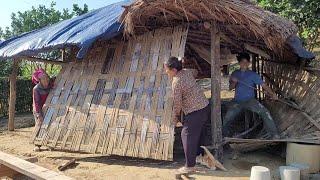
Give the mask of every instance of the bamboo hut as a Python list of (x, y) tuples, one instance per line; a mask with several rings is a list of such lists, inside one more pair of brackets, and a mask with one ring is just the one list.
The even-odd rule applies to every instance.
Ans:
[[(162, 62), (170, 56), (187, 57), (189, 66), (199, 69), (199, 78), (211, 77), (211, 127), (212, 148), (218, 157), (222, 156), (224, 143), (221, 132), (222, 121), (220, 92), (221, 72), (232, 60), (234, 54), (245, 51), (253, 55), (253, 67), (278, 94), (294, 103), (285, 105), (275, 102), (269, 107), (285, 139), (280, 141), (306, 142), (320, 144), (319, 95), (319, 87), (318, 71), (307, 66), (314, 56), (305, 50), (296, 34), (297, 28), (293, 23), (270, 12), (264, 10), (247, 0), (137, 0), (135, 1), (125, 1), (102, 8), (70, 20), (63, 21), (57, 24), (13, 38), (0, 44), (0, 57), (5, 58), (12, 58), (16, 61), (22, 58), (37, 61), (63, 64), (63, 68), (56, 80), (57, 87), (50, 93), (46, 103), (44, 123), (35, 132), (32, 139), (35, 144), (43, 145), (62, 150), (76, 151), (167, 160), (172, 160), (175, 129), (171, 124), (172, 104), (170, 82), (162, 67)], [(67, 50), (68, 54), (58, 61), (39, 58), (38, 53), (54, 49)], [(241, 143), (235, 145), (243, 147), (252, 141), (256, 143), (260, 140), (236, 139), (229, 138), (227, 141)], [(241, 131), (248, 132), (255, 127), (249, 120)], [(258, 98), (264, 100), (264, 94), (258, 93)], [(271, 142), (259, 142), (265, 144)]]

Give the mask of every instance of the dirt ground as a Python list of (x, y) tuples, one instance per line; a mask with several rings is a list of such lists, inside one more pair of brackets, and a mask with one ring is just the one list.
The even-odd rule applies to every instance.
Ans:
[[(27, 113), (23, 114), (19, 114), (15, 115), (15, 128), (17, 129), (30, 127), (34, 126), (34, 118), (32, 114), (33, 113)], [(8, 119), (4, 117), (3, 117), (1, 118), (0, 119), (0, 133), (1, 133), (7, 130)]]
[[(175, 154), (173, 162), (166, 162), (114, 156), (106, 156), (54, 151), (50, 151), (46, 150), (41, 152), (33, 152), (33, 145), (28, 143), (33, 128), (24, 128), (18, 129), (14, 132), (10, 132), (4, 131), (4, 122), (3, 118), (0, 122), (0, 151), (19, 156), (32, 157), (38, 157), (38, 162), (36, 164), (58, 172), (57, 167), (62, 164), (73, 158), (77, 158), (77, 164), (73, 167), (64, 171), (65, 174), (76, 179), (88, 179), (92, 180), (113, 179), (137, 180), (152, 179), (160, 179), (162, 180), (175, 178), (174, 174), (175, 170), (183, 165), (183, 154), (179, 153)], [(225, 167), (229, 170), (228, 172), (216, 171), (211, 171), (199, 165), (200, 172), (191, 176), (194, 179), (204, 179), (242, 180), (249, 179), (251, 166), (258, 165), (266, 166), (272, 170), (272, 175), (273, 179), (278, 179), (277, 171), (278, 167), (285, 164), (285, 160), (277, 156), (274, 156), (265, 152), (255, 152), (243, 154), (236, 160), (232, 160), (231, 153), (225, 153), (224, 162)], [(15, 123), (17, 127), (32, 125), (33, 124), (32, 115), (22, 115), (17, 118), (16, 122), (23, 122), (22, 125), (19, 123)]]

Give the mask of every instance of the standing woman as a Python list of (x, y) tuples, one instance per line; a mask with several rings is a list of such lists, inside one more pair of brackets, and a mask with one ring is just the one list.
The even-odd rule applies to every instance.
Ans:
[(174, 123), (176, 124), (179, 120), (182, 111), (184, 114), (183, 128), (181, 134), (186, 164), (185, 162), (185, 166), (179, 169), (179, 173), (191, 173), (195, 171), (196, 159), (197, 155), (200, 155), (200, 138), (201, 132), (205, 123), (208, 119), (210, 110), (209, 106), (209, 102), (206, 98), (200, 86), (196, 82), (195, 78), (197, 74), (197, 71), (192, 69), (182, 69), (182, 62), (175, 57), (170, 57), (164, 64), (165, 70), (169, 77), (172, 78), (173, 101), (174, 107)]
[[(42, 109), (44, 105), (48, 95), (50, 91), (53, 86), (53, 83), (50, 83), (50, 79), (46, 72), (42, 69), (39, 69), (35, 71), (32, 76), (32, 82), (37, 85), (33, 88), (33, 112), (35, 120), (35, 129), (39, 128), (43, 122), (44, 118), (44, 115)], [(42, 146), (36, 146), (34, 149), (34, 151), (40, 151), (40, 147)]]

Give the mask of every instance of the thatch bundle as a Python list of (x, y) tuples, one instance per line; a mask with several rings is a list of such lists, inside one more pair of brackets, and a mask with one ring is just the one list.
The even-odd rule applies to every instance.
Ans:
[(261, 48), (266, 48), (277, 52), (279, 49), (283, 49), (286, 39), (291, 35), (297, 33), (297, 28), (293, 23), (270, 12), (266, 11), (247, 0), (136, 0), (135, 2), (128, 6), (122, 16), (122, 21), (124, 24), (126, 34), (137, 34), (142, 33), (148, 30), (157, 28), (162, 26), (171, 26), (184, 23), (205, 22), (216, 22), (225, 37), (231, 37), (231, 41), (230, 44), (239, 44), (247, 41), (253, 44), (261, 44)]

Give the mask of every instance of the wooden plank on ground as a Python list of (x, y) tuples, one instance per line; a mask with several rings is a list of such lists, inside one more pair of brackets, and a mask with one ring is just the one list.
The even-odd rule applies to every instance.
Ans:
[(225, 143), (240, 143), (257, 142), (285, 142), (302, 143), (319, 144), (320, 144), (320, 141), (318, 140), (312, 140), (296, 139), (292, 138), (280, 139), (249, 139), (233, 138), (224, 138)]
[(70, 180), (73, 179), (64, 175), (47, 169), (37, 165), (11, 155), (0, 151), (0, 164), (5, 166), (11, 169), (34, 179), (45, 180)]

